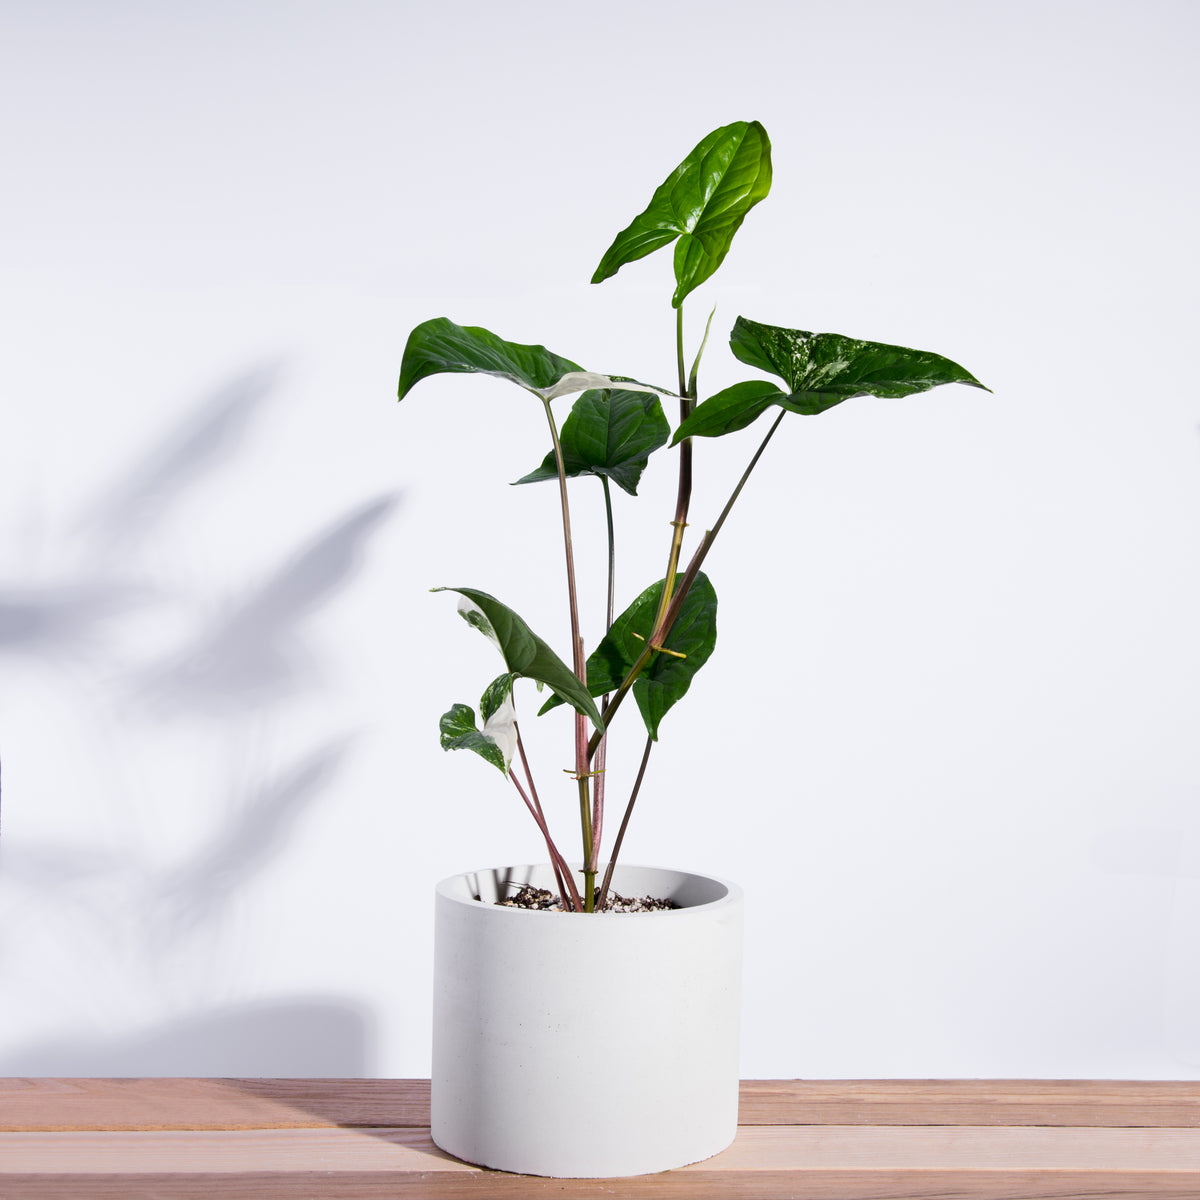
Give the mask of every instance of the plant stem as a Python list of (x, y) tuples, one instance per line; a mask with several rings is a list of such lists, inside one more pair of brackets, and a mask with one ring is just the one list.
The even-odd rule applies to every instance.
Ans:
[(607, 579), (606, 631), (613, 625), (615, 610), (615, 532), (610, 488), (607, 476), (600, 476), (605, 504), (607, 535), (608, 568)]
[(653, 739), (647, 737), (645, 748), (635, 782), (621, 822), (597, 901), (598, 907), (602, 908), (607, 899), (612, 877), (623, 840), (642, 782), (653, 745)]
[(663, 625), (663, 632), (657, 632), (652, 640), (659, 644), (678, 616), (683, 602), (723, 524), (751, 473), (786, 413), (784, 409), (775, 420), (746, 468), (713, 527), (704, 536), (688, 565), (677, 593), (667, 611)]
[[(781, 410), (741, 476), (712, 529), (707, 531), (691, 560), (678, 587), (647, 641), (646, 646), (635, 662), (608, 704), (602, 709), (602, 718), (606, 729), (611, 718), (654, 652), (653, 645), (661, 645), (671, 628), (710, 548), (749, 477), (787, 411)], [(588, 746), (589, 755), (594, 754), (599, 741), (599, 735), (594, 735)]]
[(561, 444), (549, 401), (543, 399), (543, 405), (550, 431), (558, 476), (567, 580), (574, 671), (580, 681), (586, 683), (585, 669), (582, 651), (573, 549), (565, 467)]
[[(518, 725), (514, 722), (514, 729), (518, 750), (532, 800), (532, 805), (526, 797), (526, 802), (545, 837), (553, 868), (559, 887), (559, 894), (565, 909), (572, 903), (577, 912), (580, 907), (579, 897), (568, 865), (551, 837), (533, 778)], [(520, 786), (514, 775), (513, 780), (521, 793)]]
[[(584, 912), (592, 912), (594, 908), (596, 863), (596, 852), (589, 789), (589, 778), (586, 728), (582, 714), (576, 714), (576, 731), (577, 763), (576, 774), (580, 811), (581, 833), (583, 846), (584, 902)], [(582, 770), (578, 765), (581, 753), (583, 764)], [(582, 652), (582, 639), (578, 639), (581, 654)]]
[[(593, 859), (598, 862), (603, 832), (607, 738), (602, 736), (594, 758), (592, 839)], [(605, 632), (611, 629), (615, 614), (615, 532), (610, 488), (607, 476), (600, 476), (605, 505), (608, 565), (607, 580), (606, 617)], [(609, 700), (606, 694), (601, 701), (602, 707)]]
[[(672, 536), (662, 595), (655, 621), (655, 627), (660, 623), (672, 596), (690, 502), (692, 486), (692, 445), (689, 437), (680, 443), (678, 485), (675, 515), (672, 524)], [(695, 391), (690, 389), (685, 366), (683, 328), (683, 304), (676, 311), (676, 351), (680, 400), (680, 423), (688, 417), (694, 408)], [(690, 387), (696, 386), (694, 372)]]
[(544, 836), (551, 859), (551, 863), (559, 889), (559, 894), (565, 909), (579, 910), (580, 901), (568, 868), (553, 843), (539, 805), (534, 804), (521, 786), (515, 772), (510, 767), (509, 776), (535, 820)]
[[(574, 674), (586, 688), (586, 660), (581, 636), (565, 467), (561, 444), (549, 401), (543, 398), (543, 405), (551, 434), (559, 484), (567, 578)], [(586, 893), (584, 899), (585, 911), (592, 911), (594, 899), (594, 884), (595, 864), (592, 857), (591, 814), (587, 780), (589, 757), (586, 718), (582, 713), (575, 712), (575, 774), (580, 802)]]
[(509, 777), (537, 824), (545, 839), (553, 870), (560, 889), (560, 897), (565, 895), (562, 876), (559, 866), (559, 854), (554, 846), (553, 842), (539, 805), (534, 803), (521, 785), (515, 772), (510, 766)]
[[(625, 696), (649, 661), (654, 652), (651, 646), (647, 644), (610, 700), (602, 709), (602, 717), (607, 731), (609, 717), (617, 711)], [(588, 747), (589, 755), (594, 755), (601, 739), (601, 735), (595, 733)]]
[[(689, 437), (680, 443), (678, 483), (675, 517), (672, 523), (672, 538), (660, 601), (652, 628), (661, 629), (673, 593), (692, 487), (692, 445)], [(676, 352), (681, 424), (694, 408), (697, 381), (698, 355), (689, 381), (685, 366), (683, 308), (682, 303), (676, 310)], [(611, 699), (604, 705), (602, 714), (615, 713), (633, 683), (649, 661), (653, 652), (651, 645), (655, 640), (652, 636)], [(598, 750), (600, 739), (594, 735), (586, 748), (589, 762)]]
[(688, 383), (686, 371), (684, 351), (683, 322), (683, 307), (682, 302), (676, 310), (676, 353), (678, 386), (680, 395), (685, 397), (688, 393)]

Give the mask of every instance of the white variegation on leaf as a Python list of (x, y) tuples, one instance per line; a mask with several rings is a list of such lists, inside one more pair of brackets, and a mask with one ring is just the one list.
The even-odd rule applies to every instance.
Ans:
[(587, 371), (573, 371), (565, 374), (555, 384), (545, 388), (530, 389), (549, 401), (561, 396), (596, 389), (617, 389), (667, 395), (673, 394), (662, 389), (619, 377), (612, 377), (599, 373)]
[(457, 605), (457, 612), (469, 624), (487, 636), (503, 652), (500, 642), (488, 618), (481, 608), (466, 596), (460, 595)]
[(494, 743), (503, 755), (506, 770), (509, 768), (517, 747), (516, 713), (511, 693), (500, 706), (484, 723), (482, 733)]

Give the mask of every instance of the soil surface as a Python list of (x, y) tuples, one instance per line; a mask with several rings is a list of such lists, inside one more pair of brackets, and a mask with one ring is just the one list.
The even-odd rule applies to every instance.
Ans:
[[(510, 897), (496, 902), (500, 906), (549, 911), (564, 911), (560, 897), (546, 889), (525, 885)], [(597, 910), (606, 913), (629, 913), (671, 910), (679, 907), (672, 899), (648, 897), (634, 898), (623, 897), (611, 890), (603, 909)]]

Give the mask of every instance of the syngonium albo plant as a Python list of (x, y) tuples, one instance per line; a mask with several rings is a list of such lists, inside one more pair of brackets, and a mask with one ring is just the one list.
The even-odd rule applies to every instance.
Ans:
[[(447, 372), (491, 375), (511, 382), (541, 403), (552, 447), (539, 466), (516, 483), (556, 482), (563, 535), (571, 641), (569, 665), (510, 608), (489, 593), (472, 587), (438, 588), (458, 593), (460, 615), (497, 644), (505, 669), (483, 692), (478, 722), (473, 707), (458, 702), (441, 718), (441, 746), (474, 751), (510, 779), (544, 837), (565, 909), (591, 912), (603, 907), (618, 854), (663, 717), (682, 698), (715, 645), (717, 597), (701, 568), (745, 484), (781, 422), (790, 413), (817, 415), (854, 396), (902, 397), (952, 382), (983, 387), (966, 369), (937, 354), (833, 334), (783, 328), (737, 317), (729, 343), (737, 360), (772, 377), (748, 379), (699, 400), (698, 370), (709, 327), (688, 369), (684, 333), (684, 299), (719, 269), (744, 218), (769, 192), (772, 176), (769, 138), (759, 122), (734, 122), (707, 135), (655, 191), (648, 206), (613, 240), (591, 279), (599, 284), (626, 265), (674, 242), (676, 388), (669, 389), (587, 370), (542, 346), (507, 342), (488, 330), (436, 318), (413, 329), (400, 368), (399, 399), (427, 376)], [(614, 604), (615, 535), (610, 484), (634, 497), (649, 456), (674, 446), (679, 483), (665, 570), (617, 616)], [(514, 702), (517, 679), (529, 679), (550, 692), (539, 713), (564, 703), (575, 709), (572, 787), (578, 806), (583, 862), (581, 886), (556, 843), (522, 741)], [(589, 652), (580, 622), (567, 481), (587, 476), (598, 478), (607, 522), (608, 591), (605, 626)], [(693, 485), (692, 438), (725, 436), (747, 428), (770, 410), (776, 414), (720, 512), (682, 565)], [(607, 791), (606, 751), (613, 724), (631, 692), (645, 726), (646, 742), (601, 884), (597, 887)], [(560, 426), (553, 403), (569, 394), (578, 396)], [(660, 397), (674, 398), (679, 421), (672, 432)]]

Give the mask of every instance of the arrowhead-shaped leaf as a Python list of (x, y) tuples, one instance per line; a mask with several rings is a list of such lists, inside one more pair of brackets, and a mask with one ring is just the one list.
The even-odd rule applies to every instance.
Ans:
[(511, 675), (530, 678), (551, 688), (555, 695), (589, 718), (598, 730), (603, 728), (600, 714), (588, 692), (574, 674), (542, 639), (532, 632), (522, 618), (490, 594), (472, 588), (435, 588), (434, 591), (454, 591), (465, 599), (459, 603), (459, 611), (466, 621), (490, 638), (498, 647)]
[(787, 398), (787, 394), (769, 381), (747, 381), (723, 390), (699, 404), (677, 429), (671, 444), (690, 436), (713, 437), (740, 430), (753, 422), (769, 407)]
[[(410, 334), (403, 357), (398, 392), (402, 400), (415, 384), (426, 377), (440, 373), (482, 373), (509, 380), (533, 391), (552, 390), (564, 377), (583, 370), (577, 364), (552, 353), (542, 346), (510, 343), (481, 327), (462, 327), (445, 318), (436, 318), (418, 325)], [(595, 386), (584, 382), (583, 387)]]
[(814, 333), (760, 324), (739, 316), (731, 334), (730, 345), (737, 359), (782, 378), (791, 393), (775, 402), (788, 410), (805, 414), (818, 414), (850, 397), (867, 394), (883, 397), (902, 397), (948, 383), (962, 383), (989, 391), (962, 366), (937, 354), (826, 333)]
[[(696, 672), (706, 663), (715, 646), (717, 597), (710, 581), (704, 573), (698, 573), (664, 646), (686, 657), (657, 652), (636, 680), (632, 690), (650, 737), (657, 740), (660, 719), (687, 691)], [(589, 692), (598, 697), (616, 689), (642, 653), (656, 616), (663, 585), (660, 580), (642, 592), (619, 617), (587, 662)], [(555, 706), (553, 699), (543, 706), (542, 713)]]
[[(567, 477), (587, 475), (607, 476), (631, 495), (636, 495), (636, 488), (650, 453), (667, 443), (670, 430), (660, 402), (654, 393), (614, 389), (588, 390), (577, 399), (559, 434)], [(519, 484), (558, 478), (555, 457), (552, 449), (538, 468), (515, 482)]]
[(623, 265), (641, 258), (679, 238), (673, 262), (677, 284), (671, 303), (678, 308), (687, 294), (711, 276), (720, 265), (746, 213), (769, 193), (772, 175), (769, 138), (758, 121), (733, 123), (715, 130), (702, 140), (655, 192), (648, 207), (612, 242), (592, 277), (595, 284), (615, 274)]
[(500, 770), (503, 775), (508, 773), (508, 761), (505, 754), (495, 740), (477, 728), (473, 708), (464, 704), (454, 704), (451, 709), (442, 716), (439, 723), (441, 747), (445, 750), (467, 749), (475, 752)]
[(445, 318), (436, 318), (417, 326), (410, 335), (403, 357), (398, 395), (402, 400), (417, 382), (431, 375), (441, 373), (478, 373), (506, 379), (547, 400), (589, 389), (620, 387), (625, 390), (656, 394), (670, 394), (661, 389), (621, 376), (611, 376), (586, 370), (539, 345), (526, 345), (508, 342), (482, 327), (461, 327)]

